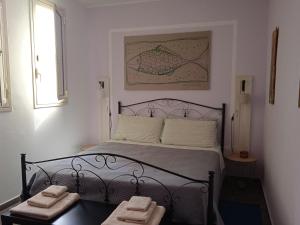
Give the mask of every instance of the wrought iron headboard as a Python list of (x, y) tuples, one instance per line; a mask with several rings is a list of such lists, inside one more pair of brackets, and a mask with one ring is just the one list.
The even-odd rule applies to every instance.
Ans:
[(225, 115), (226, 105), (224, 102), (221, 107), (214, 107), (200, 104), (183, 100), (170, 98), (160, 98), (126, 105), (122, 105), (121, 101), (118, 102), (118, 114), (137, 115), (148, 116), (153, 117), (174, 118), (178, 118), (183, 117), (183, 118), (206, 119), (214, 119), (218, 121), (219, 128), (218, 131), (219, 141), (222, 153), (224, 152), (225, 122)]

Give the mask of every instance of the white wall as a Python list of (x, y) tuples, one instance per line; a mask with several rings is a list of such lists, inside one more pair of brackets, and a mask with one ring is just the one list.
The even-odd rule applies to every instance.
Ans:
[(269, 211), (273, 220), (273, 225), (296, 225), (300, 224), (300, 183), (299, 174), (300, 168), (299, 160), (300, 154), (299, 150), (300, 142), (300, 110), (297, 105), (299, 92), (300, 68), (300, 47), (299, 42), (300, 30), (299, 26), (300, 16), (299, 12), (300, 6), (300, 1), (296, 0), (288, 0), (284, 1), (278, 0), (271, 0), (269, 9), (268, 44), (268, 58), (267, 83), (266, 94), (269, 89), (269, 84), (271, 44), (271, 35), (276, 26), (279, 26), (279, 39), (277, 65), (277, 74), (275, 104), (270, 106), (266, 97), (265, 120), (265, 138), (264, 165), (265, 163), (264, 187), (269, 207)]
[[(116, 101), (121, 99), (124, 103), (159, 97), (174, 97), (187, 99), (202, 103), (210, 103), (217, 106), (222, 102), (230, 103), (232, 75), (254, 75), (253, 106), (251, 153), (258, 156), (260, 165), (263, 146), (263, 118), (265, 91), (266, 50), (267, 0), (230, 0), (226, 1), (216, 0), (162, 0), (147, 3), (124, 5), (109, 7), (99, 7), (88, 10), (90, 24), (89, 28), (90, 40), (89, 39), (91, 85), (93, 96), (97, 96), (96, 81), (102, 76), (112, 76), (112, 88), (113, 112), (116, 112)], [(124, 91), (123, 84), (124, 74), (122, 70), (123, 66), (123, 52), (122, 39), (124, 34), (166, 32), (196, 30), (208, 29), (213, 30), (212, 78), (211, 89), (207, 91), (146, 91)], [(99, 118), (91, 124), (91, 140), (97, 143), (101, 133), (97, 124), (100, 124), (99, 99), (93, 98), (95, 105), (93, 118)], [(224, 22), (229, 21), (236, 23), (236, 29), (231, 25), (215, 26)], [(112, 69), (109, 65), (110, 53), (112, 58)], [(227, 131), (229, 131), (229, 120), (227, 120)], [(188, 29), (187, 25), (193, 27)], [(229, 141), (227, 136), (227, 146)]]
[(88, 75), (86, 33), (86, 17), (85, 10), (73, 0), (57, 0), (58, 4), (66, 9), (67, 22), (66, 26), (67, 44), (67, 54), (69, 101), (66, 105), (62, 107), (39, 109), (33, 110), (33, 103), (32, 78), (29, 12), (29, 0), (6, 0), (7, 10), (8, 44), (9, 50), (10, 70), (13, 111), (6, 113), (0, 113), (0, 203), (5, 201), (19, 194), (21, 189), (21, 184), (19, 156), (20, 153), (28, 153), (28, 159), (35, 160), (67, 155), (79, 150), (79, 144), (87, 143), (88, 137), (88, 100), (86, 76)]

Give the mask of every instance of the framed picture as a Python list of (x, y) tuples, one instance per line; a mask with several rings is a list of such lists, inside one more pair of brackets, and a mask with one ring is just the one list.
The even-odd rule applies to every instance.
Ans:
[(124, 40), (125, 63), (125, 90), (205, 90), (209, 89), (210, 72), (211, 42), (211, 31), (202, 31), (200, 32), (191, 32), (166, 34), (135, 36), (126, 36)]
[(299, 91), (298, 98), (298, 108), (300, 108), (300, 80), (299, 82), (299, 89), (298, 93)]
[(271, 64), (270, 77), (269, 96), (269, 102), (270, 104), (274, 104), (275, 102), (275, 96), (276, 78), (276, 69), (277, 57), (278, 39), (279, 33), (279, 29), (280, 28), (276, 27), (272, 34), (272, 45)]

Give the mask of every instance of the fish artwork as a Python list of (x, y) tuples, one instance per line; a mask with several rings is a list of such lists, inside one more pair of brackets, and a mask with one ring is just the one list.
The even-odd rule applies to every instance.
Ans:
[(207, 49), (197, 58), (191, 60), (185, 59), (177, 53), (162, 45), (159, 45), (154, 48), (140, 53), (132, 58), (127, 62), (127, 67), (136, 71), (152, 75), (171, 75), (179, 68), (188, 64), (194, 64), (200, 67), (207, 72), (209, 71), (204, 66), (197, 62), (209, 48), (207, 45)]

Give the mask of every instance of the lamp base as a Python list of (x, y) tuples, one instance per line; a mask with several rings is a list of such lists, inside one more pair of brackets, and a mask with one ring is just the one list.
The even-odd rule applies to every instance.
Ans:
[(240, 158), (248, 158), (249, 156), (249, 155), (248, 151), (240, 151)]

